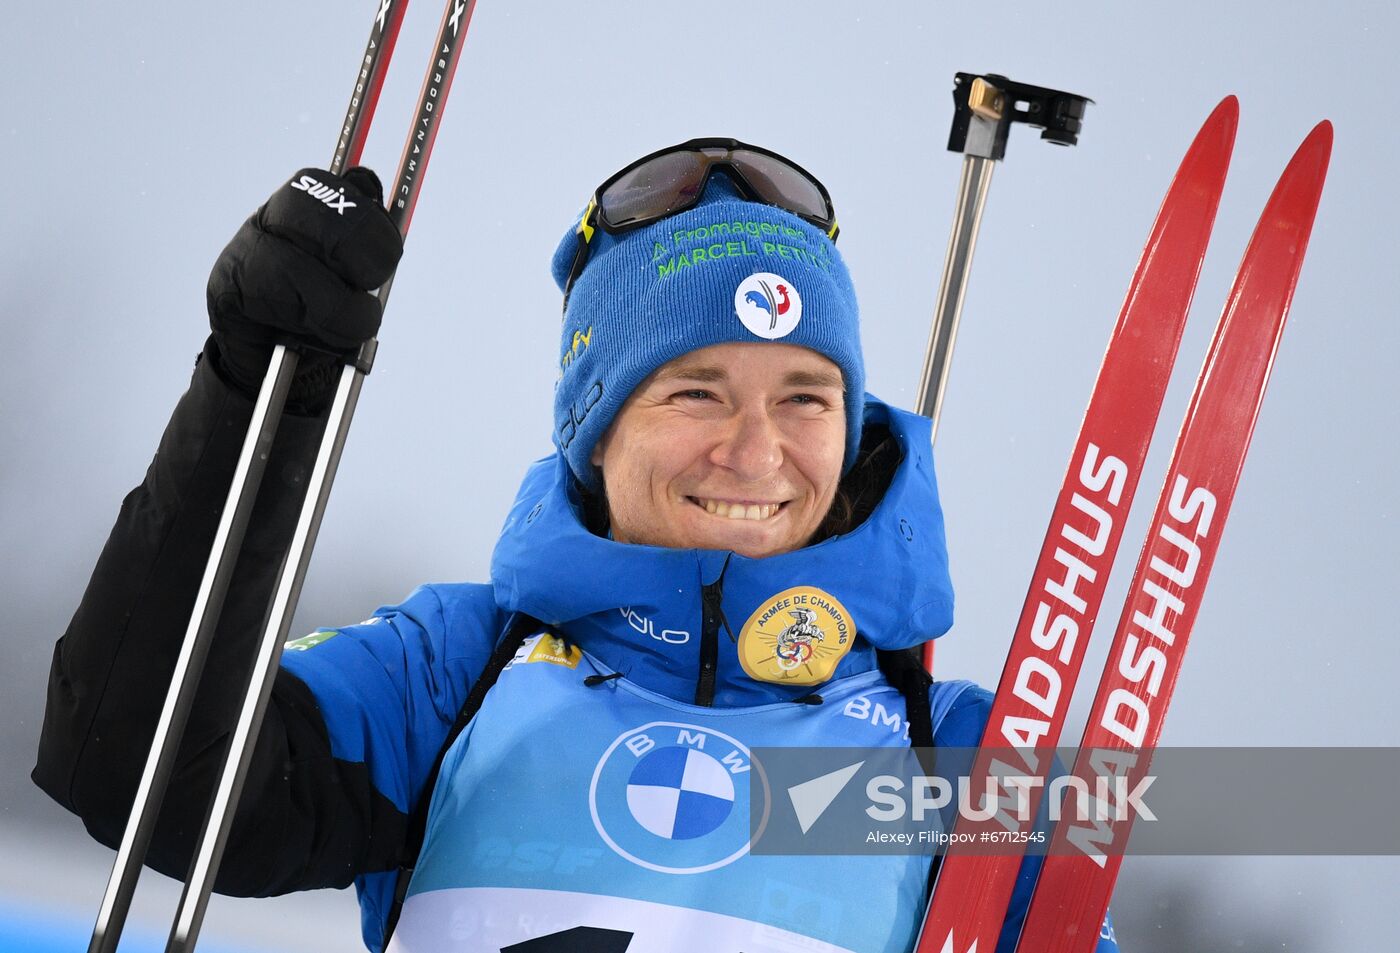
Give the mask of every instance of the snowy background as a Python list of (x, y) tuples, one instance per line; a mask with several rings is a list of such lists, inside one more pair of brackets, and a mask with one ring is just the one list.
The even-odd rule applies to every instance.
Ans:
[[(368, 382), (295, 628), (359, 619), (423, 581), (485, 578), (492, 542), (526, 462), (546, 452), (559, 303), (546, 263), (571, 218), (600, 179), (639, 154), (698, 135), (730, 135), (790, 154), (828, 184), (840, 214), (843, 252), (860, 289), (871, 390), (901, 405), (912, 403), (952, 212), (960, 160), (945, 151), (954, 71), (993, 72), (1094, 97), (1078, 148), (1054, 149), (1019, 127), (992, 185), (939, 440), (939, 469), (960, 607), (957, 627), (939, 646), (939, 673), (994, 684), (1095, 371), (1153, 213), (1193, 132), (1223, 94), (1238, 93), (1243, 111), (1232, 170), (1154, 452), (1085, 673), (1098, 671), (1174, 432), (1235, 266), (1274, 179), (1311, 125), (1327, 116), (1337, 125), (1332, 171), (1268, 397), (1164, 736), (1171, 745), (1397, 745), (1396, 691), (1397, 455), (1397, 126), (1389, 117), (1398, 16), (1385, 2), (1014, 2), (988, 7), (921, 2), (599, 3), (481, 0)], [(203, 289), (212, 260), (243, 218), (295, 168), (328, 160), (375, 3), (249, 0), (242, 3), (13, 4), (6, 10), (11, 42), (0, 64), (0, 166), (7, 192), (0, 232), (0, 546), (0, 647), (0, 921), (50, 924), (84, 944), (111, 858), (28, 782), (52, 642), (63, 631), (125, 491), (139, 480), (204, 337)], [(1397, 858), (1128, 859), (1114, 900), (1125, 950), (1343, 950), (1392, 948)], [(330, 893), (279, 901), (214, 901), (207, 935), (211, 949), (349, 951), (359, 944), (353, 897)], [(391, 175), (440, 10), (422, 0), (410, 10), (366, 160)], [(138, 908), (145, 931), (159, 936), (173, 895), (165, 881)]]

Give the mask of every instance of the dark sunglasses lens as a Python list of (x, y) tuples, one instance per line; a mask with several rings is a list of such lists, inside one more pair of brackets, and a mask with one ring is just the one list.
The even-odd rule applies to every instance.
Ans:
[(599, 199), (603, 216), (609, 227), (622, 228), (639, 221), (648, 221), (663, 217), (692, 203), (702, 187), (708, 161), (693, 152), (675, 152), (658, 156), (628, 171), (604, 190)]
[(741, 149), (731, 152), (730, 160), (752, 187), (767, 202), (781, 206), (791, 211), (827, 222), (830, 216), (826, 200), (816, 183), (781, 160), (756, 152)]

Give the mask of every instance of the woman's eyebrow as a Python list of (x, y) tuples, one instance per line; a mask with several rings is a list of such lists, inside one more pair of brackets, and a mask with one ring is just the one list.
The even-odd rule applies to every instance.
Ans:
[(657, 382), (682, 379), (708, 383), (715, 383), (722, 382), (728, 379), (727, 371), (723, 367), (711, 365), (681, 365), (660, 371), (656, 378)]
[[(685, 380), (707, 383), (720, 383), (728, 380), (728, 373), (724, 367), (716, 365), (687, 365), (683, 364), (660, 371), (655, 378), (657, 382)], [(842, 389), (844, 385), (840, 371), (816, 370), (793, 370), (784, 375), (781, 382), (785, 386)]]
[(784, 386), (809, 387), (842, 389), (844, 385), (839, 371), (820, 370), (820, 371), (797, 370), (789, 372), (783, 379)]

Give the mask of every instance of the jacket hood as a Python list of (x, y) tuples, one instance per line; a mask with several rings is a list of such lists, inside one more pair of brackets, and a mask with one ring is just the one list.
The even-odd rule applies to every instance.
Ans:
[(669, 697), (704, 704), (752, 704), (801, 697), (826, 680), (875, 668), (873, 649), (904, 649), (945, 633), (952, 624), (953, 600), (943, 522), (933, 467), (929, 421), (865, 395), (865, 427), (873, 434), (886, 430), (896, 442), (900, 457), (887, 489), (868, 517), (850, 532), (789, 553), (757, 559), (726, 551), (666, 548), (620, 543), (594, 534), (584, 524), (578, 488), (558, 453), (534, 463), (526, 474), (494, 552), (490, 571), (497, 604), (507, 612), (524, 612), (556, 627), (560, 633), (632, 680)]

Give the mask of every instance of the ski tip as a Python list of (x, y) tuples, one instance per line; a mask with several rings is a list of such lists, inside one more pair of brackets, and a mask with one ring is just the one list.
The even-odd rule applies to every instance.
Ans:
[(1239, 118), (1239, 100), (1233, 93), (1223, 98), (1215, 108), (1206, 122), (1205, 127), (1210, 128), (1217, 125), (1228, 132), (1229, 139), (1232, 144)]
[(1162, 206), (1164, 211), (1173, 204), (1172, 198), (1183, 189), (1209, 198), (1207, 216), (1203, 223), (1208, 235), (1224, 184), (1233, 150), (1238, 122), (1238, 100), (1233, 94), (1220, 101), (1197, 132), (1183, 158)]
[[(1236, 279), (1236, 290), (1231, 293), (1231, 304), (1251, 262), (1257, 259), (1269, 260), (1270, 254), (1291, 262), (1292, 275), (1288, 285), (1288, 295), (1296, 281), (1319, 205), (1328, 169), (1333, 138), (1333, 126), (1325, 120), (1316, 125), (1296, 150), (1278, 179), (1255, 228)], [(1268, 248), (1256, 249), (1261, 242)], [(1287, 298), (1283, 305), (1286, 314)]]
[(1311, 144), (1312, 148), (1318, 149), (1329, 155), (1334, 141), (1334, 128), (1330, 120), (1323, 119), (1311, 131), (1301, 147), (1300, 151)]
[(1328, 168), (1334, 137), (1334, 128), (1329, 120), (1321, 120), (1310, 132), (1298, 148), (1285, 171), (1285, 178), (1291, 173), (1308, 177), (1316, 182), (1315, 188), (1320, 191), (1322, 181), (1325, 177)]
[[(1204, 123), (1188, 151), (1188, 156), (1183, 165), (1187, 164), (1192, 156), (1204, 160), (1209, 154), (1211, 161), (1226, 164), (1233, 149), (1239, 118), (1239, 101), (1233, 94), (1227, 96), (1218, 103)], [(1225, 168), (1221, 168), (1222, 186)]]

